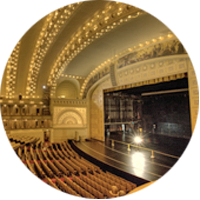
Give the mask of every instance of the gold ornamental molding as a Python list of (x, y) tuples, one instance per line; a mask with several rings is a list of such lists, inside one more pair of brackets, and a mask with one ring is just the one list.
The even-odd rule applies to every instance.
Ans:
[(147, 81), (143, 81), (135, 83), (128, 84), (120, 86), (109, 88), (104, 90), (104, 93), (114, 92), (114, 91), (130, 89), (131, 88), (138, 87), (146, 85), (150, 85), (159, 83), (166, 82), (173, 80), (183, 79), (183, 78), (187, 77), (187, 74), (185, 73), (181, 73), (176, 75), (171, 75), (158, 78), (152, 79)]

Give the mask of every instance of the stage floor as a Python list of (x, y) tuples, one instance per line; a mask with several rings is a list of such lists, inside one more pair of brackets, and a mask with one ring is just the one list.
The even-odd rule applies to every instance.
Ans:
[[(154, 150), (161, 151), (161, 152), (173, 155), (180, 157), (189, 143), (189, 139), (183, 138), (181, 138), (171, 137), (159, 134), (154, 134), (148, 133), (150, 134), (146, 134), (142, 137), (143, 139), (143, 141), (141, 145), (142, 146), (146, 148), (152, 149)], [(107, 145), (109, 146), (109, 139), (113, 139), (115, 140), (129, 143), (134, 144), (134, 136), (135, 135), (126, 133), (118, 132), (112, 132), (109, 134), (107, 134), (105, 138), (106, 144)]]

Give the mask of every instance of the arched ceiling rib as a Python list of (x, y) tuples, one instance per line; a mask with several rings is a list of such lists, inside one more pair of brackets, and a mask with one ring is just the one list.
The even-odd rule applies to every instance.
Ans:
[[(39, 75), (38, 82), (38, 86), (40, 82), (43, 85), (47, 83), (49, 77), (45, 77), (46, 79), (41, 75), (44, 73), (50, 74), (52, 69), (48, 66), (52, 66), (55, 63), (61, 52), (65, 47), (68, 42), (73, 38), (74, 33), (76, 33), (84, 23), (88, 21), (88, 19), (92, 16), (99, 10), (103, 10), (108, 3), (109, 2), (104, 2), (98, 1), (100, 2), (85, 2), (81, 4), (74, 15), (65, 27), (59, 34), (59, 36), (56, 40), (52, 46), (50, 51), (48, 52), (43, 61), (43, 69), (42, 67), (41, 72)], [(37, 88), (38, 92), (42, 88)]]

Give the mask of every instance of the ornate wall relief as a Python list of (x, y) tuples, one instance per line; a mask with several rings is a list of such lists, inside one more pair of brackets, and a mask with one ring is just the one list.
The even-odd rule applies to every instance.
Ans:
[(147, 61), (141, 61), (143, 62), (133, 64), (120, 69), (118, 69), (117, 75), (118, 83), (119, 86), (122, 85), (144, 81), (149, 81), (147, 80), (155, 79), (166, 76), (170, 76), (176, 74), (184, 73), (188, 71), (187, 64), (187, 60), (189, 60), (188, 56), (186, 55), (173, 56), (175, 55), (171, 56), (161, 58), (154, 59)]
[(77, 127), (86, 127), (86, 108), (66, 107), (54, 107), (53, 125), (55, 127), (64, 127), (68, 128)]

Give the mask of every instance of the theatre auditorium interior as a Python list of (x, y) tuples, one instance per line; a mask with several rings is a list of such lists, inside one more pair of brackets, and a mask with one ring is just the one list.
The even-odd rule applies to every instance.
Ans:
[(2, 121), (9, 141), (15, 153), (28, 170), (47, 184), (61, 191), (81, 197), (102, 199), (121, 196), (133, 193), (156, 181), (172, 168), (179, 159), (187, 146), (195, 126), (198, 111), (199, 99), (197, 82), (194, 69), (190, 59), (183, 45), (172, 31), (157, 19), (139, 8), (118, 2), (100, 1), (90, 1), (72, 4), (58, 9), (44, 17), (29, 29), (16, 45), (7, 62), (1, 84), (0, 98)]

